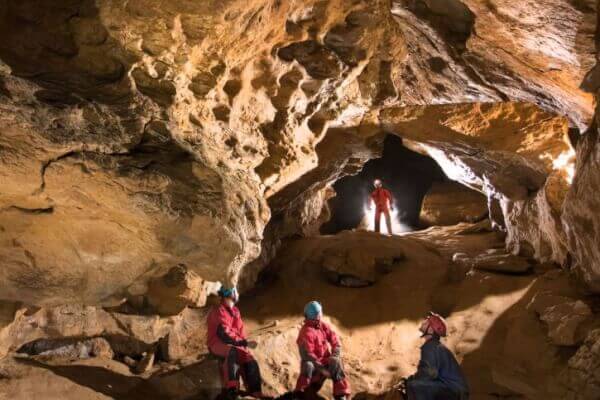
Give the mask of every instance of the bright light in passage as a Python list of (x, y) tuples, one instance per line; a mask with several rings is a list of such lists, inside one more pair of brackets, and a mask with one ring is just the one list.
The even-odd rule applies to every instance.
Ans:
[(576, 155), (572, 148), (559, 154), (557, 158), (553, 159), (551, 154), (547, 153), (540, 155), (539, 159), (545, 160), (549, 159), (552, 160), (552, 166), (554, 170), (562, 172), (564, 177), (570, 185), (573, 180), (575, 172), (575, 159)]
[[(392, 224), (392, 230), (394, 234), (397, 234), (407, 232), (411, 232), (412, 228), (408, 225), (401, 222), (398, 215), (398, 211), (395, 207), (390, 213)], [(375, 209), (373, 206), (369, 211), (369, 208), (365, 206), (364, 211), (364, 215), (366, 219), (366, 229), (369, 231), (375, 231), (374, 223), (375, 213)], [(384, 214), (382, 214), (380, 221), (380, 233), (387, 233), (387, 227)]]
[(573, 180), (575, 172), (575, 165), (574, 163), (575, 155), (574, 151), (570, 150), (562, 153), (553, 161), (553, 168), (556, 170), (562, 170), (566, 174), (566, 178), (569, 184), (571, 184)]

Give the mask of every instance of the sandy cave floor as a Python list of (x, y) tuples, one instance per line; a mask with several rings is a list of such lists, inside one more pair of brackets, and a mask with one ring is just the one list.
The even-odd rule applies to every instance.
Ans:
[[(294, 240), (285, 246), (259, 286), (242, 298), (240, 306), (250, 332), (260, 342), (256, 353), (264, 376), (266, 392), (270, 394), (282, 393), (293, 388), (299, 368), (295, 340), (301, 321), (301, 310), (307, 301), (317, 299), (322, 302), (328, 320), (342, 337), (346, 369), (357, 398), (375, 398), (386, 393), (400, 378), (413, 372), (417, 363), (420, 340), (417, 328), (422, 317), (431, 309), (448, 316), (450, 332), (446, 342), (461, 361), (471, 387), (473, 399), (519, 398), (494, 383), (506, 379), (514, 380), (514, 374), (522, 370), (528, 371), (528, 363), (543, 363), (547, 369), (536, 367), (540, 374), (539, 381), (527, 382), (534, 387), (542, 385), (560, 361), (560, 354), (549, 351), (543, 325), (525, 307), (540, 287), (563, 293), (573, 290), (561, 271), (539, 264), (532, 275), (516, 276), (472, 271), (465, 275), (456, 269), (450, 260), (455, 251), (475, 255), (488, 249), (502, 247), (502, 240), (495, 232), (466, 233), (470, 225), (462, 224), (454, 227), (436, 228), (400, 236), (387, 237), (368, 232), (343, 232), (337, 235)], [(0, 397), (13, 400), (28, 399), (185, 399), (183, 387), (201, 376), (195, 365), (163, 367), (145, 376), (135, 376), (121, 363), (111, 360), (91, 359), (68, 365), (49, 365), (9, 358), (0, 363)], [(401, 249), (406, 257), (372, 286), (364, 288), (335, 287), (326, 280), (319, 266), (310, 262), (312, 256), (335, 244), (376, 253), (391, 249)], [(176, 394), (168, 397), (148, 388), (145, 379), (158, 379), (158, 385), (172, 385), (167, 392)], [(321, 390), (324, 397), (330, 394), (330, 385)]]

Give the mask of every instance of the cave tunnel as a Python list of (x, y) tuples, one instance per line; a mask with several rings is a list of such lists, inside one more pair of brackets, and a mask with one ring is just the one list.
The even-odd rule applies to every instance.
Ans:
[(394, 228), (406, 231), (422, 228), (419, 218), (423, 198), (434, 182), (445, 182), (449, 180), (440, 167), (433, 159), (410, 150), (403, 145), (402, 139), (397, 136), (390, 134), (385, 137), (382, 157), (368, 161), (358, 174), (341, 178), (333, 186), (337, 195), (330, 201), (331, 219), (321, 229), (322, 234), (334, 234), (344, 230), (349, 230), (359, 227), (365, 217), (369, 196), (373, 188), (373, 181), (378, 178), (383, 181), (383, 186), (391, 192), (395, 211), (392, 216), (396, 218)]

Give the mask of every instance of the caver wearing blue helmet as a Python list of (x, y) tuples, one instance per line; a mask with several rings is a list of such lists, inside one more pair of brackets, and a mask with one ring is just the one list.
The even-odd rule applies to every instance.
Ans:
[(341, 357), (341, 344), (336, 334), (326, 323), (322, 321), (323, 309), (319, 301), (310, 301), (304, 308), (305, 321), (297, 339), (301, 360), (301, 370), (295, 390), (299, 398), (313, 398), (321, 388), (327, 378), (333, 379), (334, 399), (339, 400), (347, 400), (350, 395), (350, 386), (344, 372)]
[(312, 301), (308, 303), (307, 303), (304, 309), (304, 314), (307, 319), (312, 320), (317, 320), (321, 318), (322, 314), (322, 305), (317, 301)]
[(207, 319), (207, 344), (210, 352), (221, 360), (221, 373), (224, 392), (226, 400), (233, 400), (238, 398), (239, 388), (239, 377), (243, 378), (248, 393), (255, 398), (266, 398), (262, 393), (262, 379), (259, 366), (250, 350), (257, 347), (257, 343), (248, 339), (240, 312), (235, 303), (240, 299), (235, 287), (228, 288), (222, 287), (218, 293), (222, 300), (220, 305), (212, 308)]
[(219, 296), (224, 299), (231, 299), (236, 304), (239, 299), (239, 295), (237, 290), (236, 287), (227, 288), (223, 286), (219, 289), (218, 294)]

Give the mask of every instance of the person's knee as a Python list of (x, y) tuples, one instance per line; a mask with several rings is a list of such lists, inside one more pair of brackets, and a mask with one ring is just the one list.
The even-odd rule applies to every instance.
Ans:
[(334, 381), (338, 381), (341, 380), (345, 378), (345, 374), (344, 372), (342, 363), (340, 358), (336, 357), (329, 359), (329, 364), (328, 364), (330, 375), (331, 373), (331, 377)]
[(237, 355), (237, 350), (235, 347), (231, 347), (228, 353), (226, 358), (228, 362), (237, 362), (238, 354)]
[(315, 366), (313, 362), (309, 361), (303, 361), (301, 365), (301, 374), (306, 377), (311, 377), (314, 375), (316, 367)]

